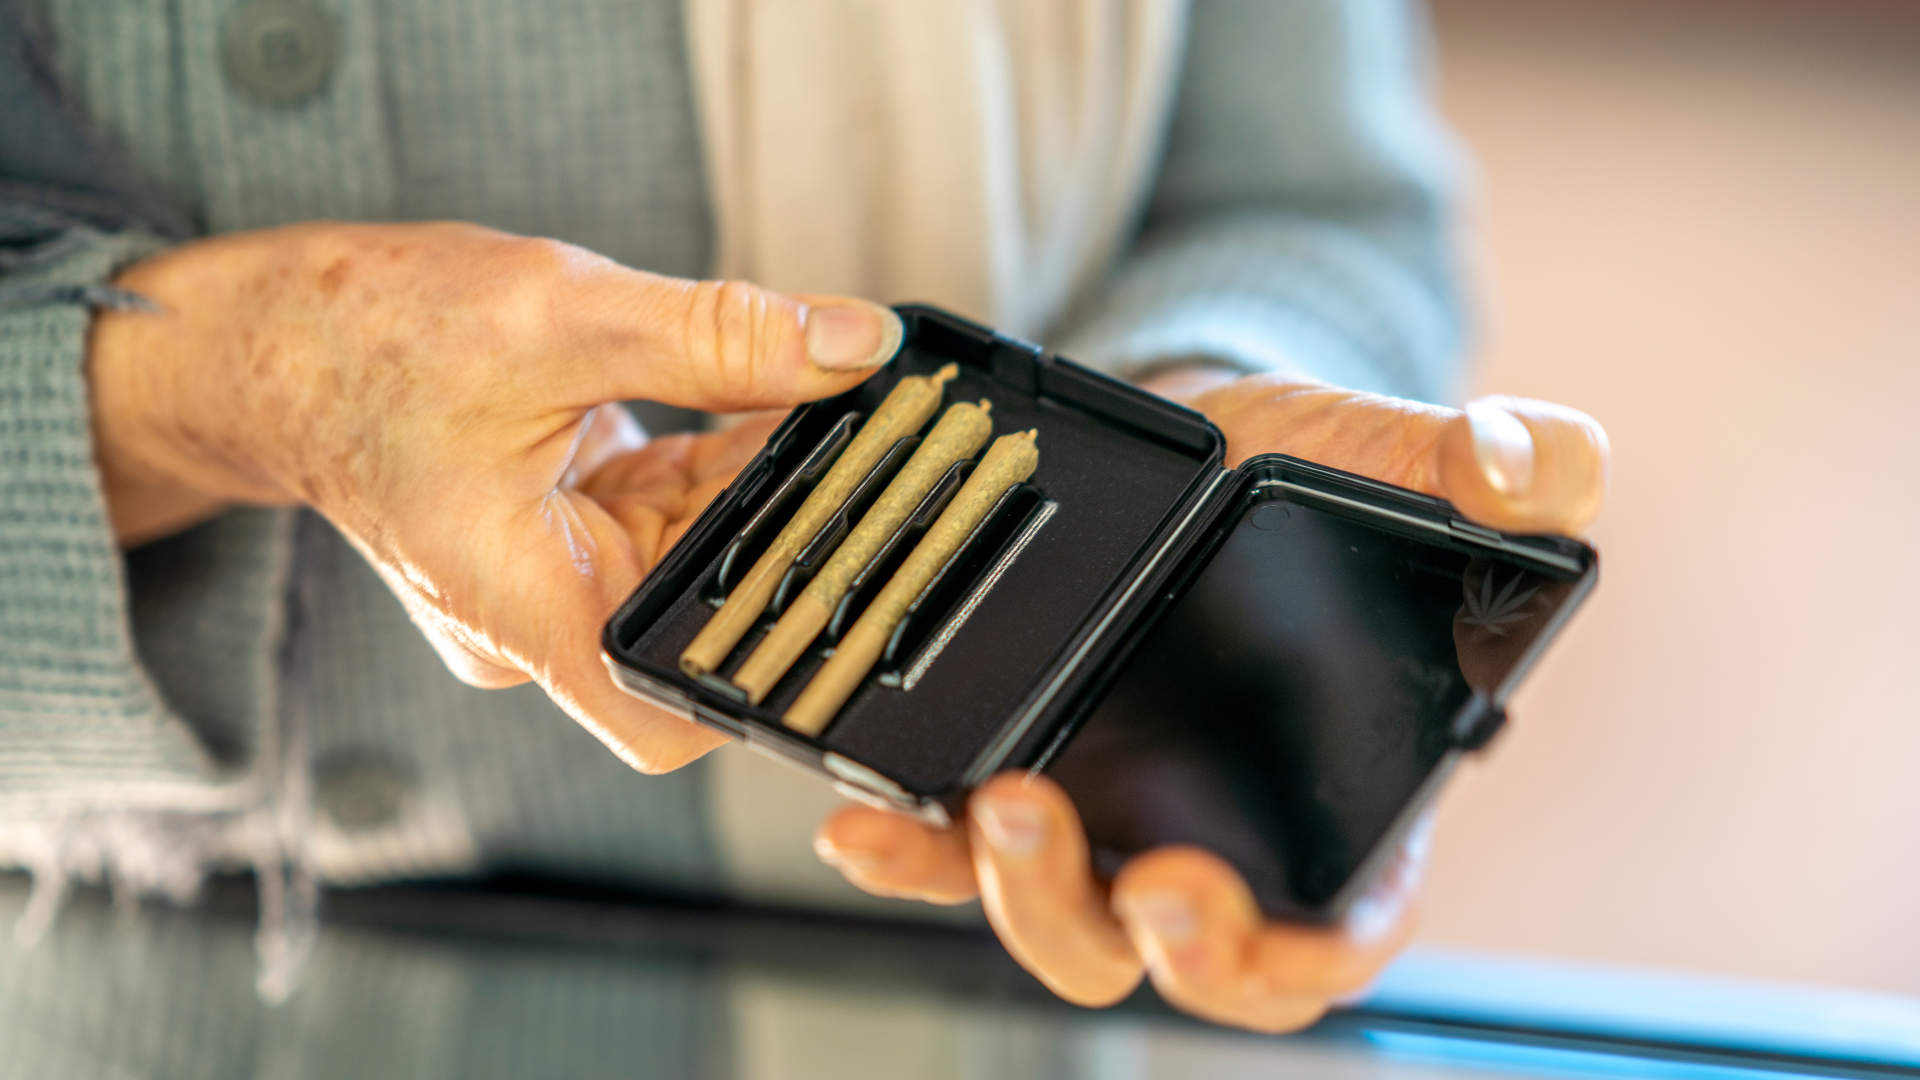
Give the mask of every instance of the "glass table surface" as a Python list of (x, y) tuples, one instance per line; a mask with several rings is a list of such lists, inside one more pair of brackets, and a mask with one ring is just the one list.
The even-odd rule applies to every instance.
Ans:
[[(1569, 976), (1556, 966), (1415, 952), (1364, 1001), (1295, 1036), (1267, 1037), (1218, 1029), (1178, 1016), (1145, 989), (1113, 1010), (1082, 1010), (1055, 1000), (979, 930), (659, 902), (506, 881), (493, 886), (388, 888), (331, 893), (314, 953), (289, 1000), (271, 1007), (256, 994), (255, 915), (248, 881), (216, 881), (201, 906), (117, 908), (102, 890), (76, 890), (48, 931), (30, 945), (0, 934), (0, 1077), (459, 1077), (677, 1077), (755, 1080), (973, 1078), (1357, 1078), (1452, 1080), (1514, 1075), (1739, 1080), (1786, 1075), (1877, 1076), (1920, 1074), (1920, 1001), (1864, 995), (1785, 996), (1717, 982)], [(25, 877), (0, 875), (0, 927), (13, 926), (28, 903)], [(1718, 1021), (1697, 1006), (1719, 993)]]

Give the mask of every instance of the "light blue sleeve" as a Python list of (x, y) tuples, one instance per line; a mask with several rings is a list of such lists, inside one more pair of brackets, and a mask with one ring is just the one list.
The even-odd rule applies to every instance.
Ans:
[(1398, 0), (1194, 0), (1183, 80), (1160, 177), (1141, 233), (1106, 287), (1052, 341), (1064, 355), (1125, 376), (1195, 360), (1322, 379), (1349, 387), (1437, 401), (1452, 396), (1464, 328), (1449, 230), (1460, 163), (1428, 100), (1425, 13)]

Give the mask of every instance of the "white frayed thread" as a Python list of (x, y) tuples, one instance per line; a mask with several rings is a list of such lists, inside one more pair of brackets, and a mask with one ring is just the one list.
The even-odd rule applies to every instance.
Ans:
[(297, 854), (289, 853), (280, 842), (272, 822), (265, 822), (254, 830), (256, 842), (253, 860), (259, 907), (255, 944), (259, 966), (256, 976), (256, 991), (267, 1005), (282, 1005), (300, 985), (320, 938), (318, 883)]
[(14, 941), (29, 948), (50, 932), (73, 882), (107, 885), (121, 911), (131, 913), (148, 896), (184, 905), (196, 899), (210, 869), (232, 862), (232, 838), (239, 815), (143, 811), (86, 811), (0, 825), (0, 861), (27, 869), (33, 880), (28, 903), (12, 929)]
[[(196, 809), (31, 809), (22, 817), (0, 816), (0, 867), (26, 868), (34, 880), (28, 903), (12, 929), (16, 940), (29, 945), (46, 937), (73, 882), (102, 882), (112, 890), (117, 907), (130, 918), (145, 897), (157, 896), (181, 905), (195, 901), (211, 871), (253, 869), (259, 896), (257, 991), (270, 1004), (282, 1003), (297, 987), (318, 941), (318, 884), (311, 870), (308, 846), (313, 820), (311, 766), (304, 692), (310, 659), (302, 648), (282, 649), (299, 638), (290, 624), (275, 631), (263, 654), (286, 661), (278, 679), (264, 678), (257, 706), (260, 742), (249, 774), (196, 792)], [(328, 527), (315, 515), (283, 515), (276, 527), (285, 539), (284, 552), (296, 563), (309, 543)], [(302, 601), (313, 602), (314, 580), (287, 563), (280, 568), (298, 583)], [(311, 535), (293, 535), (298, 520)]]
[(69, 880), (64, 870), (56, 863), (31, 867), (32, 886), (28, 903), (13, 927), (13, 937), (21, 947), (30, 948), (37, 944), (51, 928), (63, 903), (69, 887)]
[(254, 871), (259, 905), (256, 945), (259, 963), (255, 989), (267, 1004), (282, 1004), (297, 988), (318, 941), (319, 886), (304, 859), (284, 842), (288, 815), (270, 806), (246, 812), (87, 811), (0, 825), (0, 864), (25, 868), (33, 880), (28, 902), (12, 928), (13, 939), (22, 947), (33, 947), (52, 930), (74, 883), (106, 885), (123, 917), (134, 918), (143, 900), (157, 899), (183, 906), (197, 901), (210, 872), (248, 868)]
[(314, 822), (312, 756), (306, 687), (311, 680), (311, 642), (298, 632), (304, 613), (319, 604), (317, 577), (299, 568), (310, 561), (327, 528), (317, 516), (305, 515), (294, 537), (294, 602), (286, 628), (287, 649), (276, 702), (279, 723), (265, 725), (260, 753), (264, 795), (249, 833), (249, 855), (257, 883), (259, 911), (255, 942), (258, 964), (256, 992), (269, 1005), (283, 1004), (301, 984), (320, 937), (319, 891), (307, 846)]

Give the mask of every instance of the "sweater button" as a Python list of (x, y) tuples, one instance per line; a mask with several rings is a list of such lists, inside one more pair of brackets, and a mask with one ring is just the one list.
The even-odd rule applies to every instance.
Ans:
[(413, 785), (410, 778), (397, 766), (384, 758), (364, 753), (332, 754), (316, 763), (314, 770), (315, 800), (321, 810), (340, 831), (347, 833), (363, 833), (390, 826), (400, 818), (410, 800)]
[(336, 59), (336, 36), (330, 16), (306, 0), (244, 0), (227, 15), (222, 28), (222, 61), (227, 78), (239, 90), (261, 102), (280, 105), (296, 103), (321, 90), (330, 75)]

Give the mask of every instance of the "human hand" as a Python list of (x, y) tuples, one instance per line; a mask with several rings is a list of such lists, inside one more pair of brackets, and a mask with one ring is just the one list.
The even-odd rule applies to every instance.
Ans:
[[(815, 849), (857, 886), (877, 894), (956, 904), (978, 895), (993, 926), (1014, 957), (1060, 996), (1083, 1005), (1107, 1005), (1129, 994), (1145, 973), (1169, 1002), (1204, 1019), (1265, 1031), (1291, 1030), (1313, 1022), (1333, 1002), (1361, 991), (1412, 936), (1428, 827), (1415, 828), (1394, 864), (1337, 927), (1315, 927), (1264, 920), (1239, 874), (1216, 855), (1191, 847), (1160, 848), (1132, 859), (1108, 887), (1094, 878), (1081, 820), (1063, 791), (1049, 779), (1008, 772), (973, 793), (965, 822), (944, 830), (863, 806), (843, 806), (819, 828)], [(1592, 522), (1605, 492), (1608, 449), (1605, 434), (1588, 416), (1556, 406), (1514, 398), (1487, 398), (1455, 410), (1266, 376), (1236, 378), (1217, 372), (1186, 370), (1149, 385), (1206, 413), (1228, 436), (1230, 466), (1261, 453), (1285, 453), (1449, 499), (1469, 518), (1507, 531), (1576, 533)]]
[(646, 441), (619, 401), (640, 398), (723, 412), (788, 406), (850, 389), (895, 351), (902, 329), (894, 314), (864, 301), (784, 296), (739, 283), (686, 281), (631, 270), (575, 247), (458, 224), (368, 225), (315, 224), (223, 236), (183, 246), (129, 268), (115, 283), (156, 301), (161, 313), (105, 312), (96, 320), (88, 352), (96, 450), (115, 533), (126, 547), (170, 533), (236, 504), (313, 506), (371, 561), (459, 678), (489, 688), (536, 680), (558, 704), (638, 770), (668, 771), (708, 751), (725, 738), (631, 698), (613, 686), (599, 660), (598, 630), (664, 550), (766, 437), (764, 423), (712, 437)]

